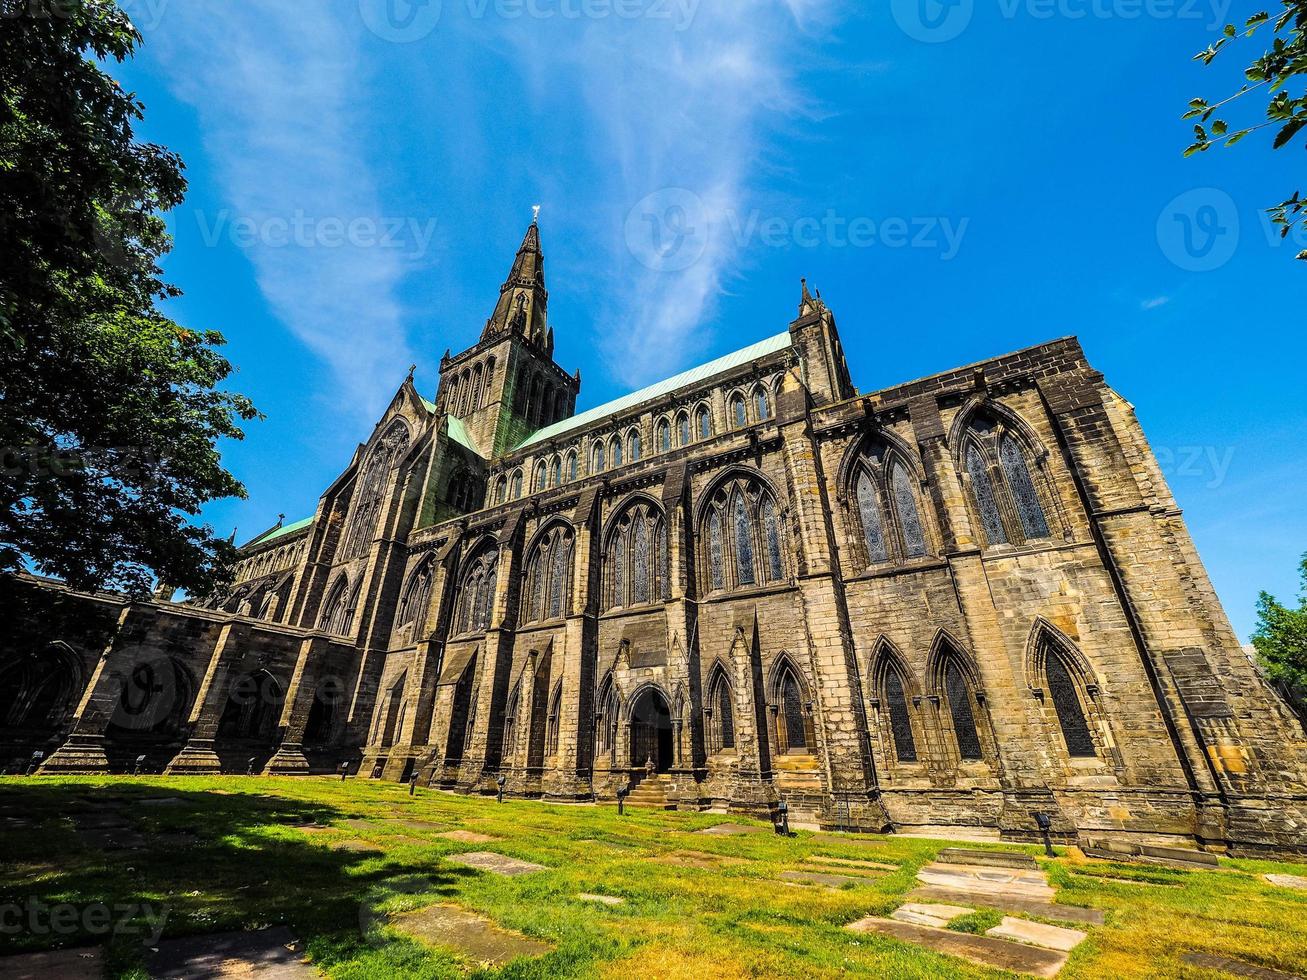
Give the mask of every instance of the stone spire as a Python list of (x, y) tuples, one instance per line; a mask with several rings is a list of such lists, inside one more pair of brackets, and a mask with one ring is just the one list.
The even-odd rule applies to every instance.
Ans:
[(806, 278), (801, 278), (801, 285), (802, 289), (798, 315), (800, 319), (825, 308), (824, 304), (821, 300), (819, 290), (815, 299), (809, 290), (807, 283)]
[(516, 333), (542, 350), (548, 356), (552, 354), (552, 337), (547, 324), (547, 291), (545, 287), (544, 260), (540, 245), (538, 223), (533, 219), (517, 252), (508, 276), (501, 289), (497, 304), (483, 331), (481, 341)]

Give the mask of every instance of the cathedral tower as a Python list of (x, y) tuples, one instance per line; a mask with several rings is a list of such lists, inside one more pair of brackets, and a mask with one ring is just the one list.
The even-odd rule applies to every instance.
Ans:
[(538, 224), (532, 220), (477, 345), (453, 357), (447, 353), (441, 362), (441, 382), (437, 400), (437, 408), (460, 420), (483, 456), (492, 459), (515, 446), (535, 431), (572, 414), (580, 387), (580, 374), (570, 375), (553, 361), (554, 335), (546, 320), (548, 299)]

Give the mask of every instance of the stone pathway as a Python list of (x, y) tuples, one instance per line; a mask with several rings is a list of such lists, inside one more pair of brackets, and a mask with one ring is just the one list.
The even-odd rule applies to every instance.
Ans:
[(873, 932), (996, 969), (1028, 974), (1048, 978), (1054, 977), (1067, 961), (1068, 953), (985, 936), (980, 936), (890, 919), (867, 917), (845, 927), (856, 932)]
[(1073, 949), (1087, 938), (1087, 933), (1079, 930), (1065, 928), (1013, 917), (1004, 917), (1001, 923), (985, 932), (987, 936), (1013, 940), (1052, 949), (1068, 952)]
[(28, 953), (0, 957), (0, 979), (5, 980), (102, 980), (104, 973), (103, 951), (98, 948), (75, 949)]
[(162, 942), (146, 964), (149, 975), (156, 980), (211, 980), (256, 977), (260, 980), (297, 980), (320, 977), (319, 972), (306, 963), (297, 949), (298, 943), (286, 927), (273, 927), (251, 932), (237, 932), (181, 938)]
[(450, 862), (494, 874), (505, 876), (516, 876), (540, 871), (549, 870), (544, 866), (493, 852), (468, 852), (447, 856)]
[(725, 823), (694, 832), (703, 835), (726, 836), (734, 836), (748, 834), (761, 834), (774, 832), (771, 828), (759, 826), (752, 826), (729, 823)]
[(520, 957), (535, 957), (550, 952), (553, 946), (502, 928), (487, 918), (454, 905), (433, 905), (388, 919), (389, 924), (397, 930), (431, 945), (451, 948), (467, 959), (481, 966), (498, 967)]

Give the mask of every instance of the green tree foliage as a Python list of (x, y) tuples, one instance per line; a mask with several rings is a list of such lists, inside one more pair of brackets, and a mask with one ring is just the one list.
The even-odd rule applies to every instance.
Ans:
[(163, 280), (158, 261), (172, 246), (161, 215), (181, 202), (186, 186), (179, 157), (162, 147), (135, 140), (132, 126), (143, 118), (143, 105), (100, 67), (129, 58), (142, 38), (113, 0), (0, 0), (0, 358), (0, 571), (30, 564), (79, 588), (108, 587), (140, 594), (157, 578), (201, 594), (225, 581), (231, 546), (186, 519), (213, 498), (244, 496), (244, 487), (222, 466), (216, 445), (221, 438), (241, 438), (240, 422), (257, 416), (248, 399), (218, 388), (233, 368), (220, 354), (221, 334), (185, 329), (160, 311), (159, 305), (180, 292)]
[[(1201, 98), (1193, 99), (1183, 119), (1195, 119), (1195, 141), (1185, 151), (1186, 156), (1205, 151), (1215, 145), (1233, 146), (1249, 134), (1269, 127), (1275, 130), (1273, 149), (1290, 146), (1307, 125), (1307, 85), (1303, 85), (1303, 76), (1307, 76), (1307, 0), (1281, 0), (1284, 10), (1273, 22), (1270, 48), (1262, 51), (1244, 72), (1247, 83), (1231, 96), (1213, 105)], [(1208, 66), (1229, 44), (1251, 40), (1270, 20), (1269, 13), (1262, 11), (1249, 18), (1242, 29), (1227, 23), (1220, 39), (1194, 57)], [(1263, 93), (1268, 99), (1265, 121), (1232, 129), (1227, 121), (1215, 114), (1227, 114), (1241, 98), (1252, 93)], [(1295, 224), (1307, 219), (1307, 201), (1296, 190), (1290, 197), (1267, 211), (1286, 237)], [(1307, 260), (1307, 249), (1297, 254), (1299, 260)]]
[(1267, 592), (1261, 592), (1257, 604), (1258, 624), (1252, 638), (1259, 660), (1269, 677), (1286, 696), (1300, 716), (1307, 722), (1307, 555), (1304, 555), (1299, 567), (1302, 578), (1298, 609), (1283, 606)]

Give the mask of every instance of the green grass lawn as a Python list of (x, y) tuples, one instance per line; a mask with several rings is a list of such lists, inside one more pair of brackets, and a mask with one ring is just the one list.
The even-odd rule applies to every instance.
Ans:
[[(978, 977), (998, 974), (891, 940), (848, 932), (841, 926), (864, 915), (888, 915), (913, 886), (915, 871), (950, 842), (885, 837), (799, 834), (788, 840), (769, 833), (723, 838), (691, 833), (735, 817), (634, 810), (619, 818), (613, 806), (568, 806), (462, 797), (381, 782), (258, 778), (87, 778), (0, 779), (0, 875), (0, 906), (105, 903), (167, 909), (164, 938), (284, 924), (303, 940), (315, 964), (335, 978), (446, 977), (468, 972), (455, 955), (368, 925), (379, 913), (453, 902), (554, 946), (554, 952), (493, 971), (505, 977), (660, 977), (824, 976), (844, 972), (894, 977)], [(1220, 871), (1183, 871), (1062, 858), (1044, 862), (1062, 903), (1101, 907), (1108, 917), (1073, 954), (1061, 977), (1221, 976), (1182, 964), (1186, 951), (1213, 952), (1294, 973), (1307, 963), (1307, 893), (1269, 886), (1259, 875), (1272, 870), (1307, 876), (1307, 865), (1222, 859)], [(900, 865), (900, 870), (839, 890), (783, 883), (777, 875), (816, 854)], [(90, 945), (105, 941), (78, 927), (56, 936), (0, 922), (0, 952)], [(548, 866), (545, 872), (510, 878), (471, 871), (444, 860), (453, 853), (488, 849)], [(73, 823), (72, 814), (127, 823), (135, 848), (107, 849)], [(122, 934), (110, 943), (110, 964), (115, 976), (141, 976), (141, 938)], [(716, 867), (678, 867), (676, 853), (687, 850), (727, 858)], [(495, 843), (463, 843), (435, 836), (453, 828), (494, 835)], [(996, 916), (983, 908), (953, 927), (983, 932)], [(576, 899), (583, 892), (620, 896), (625, 904), (613, 907)], [(180, 805), (149, 805), (143, 798), (178, 796)], [(332, 829), (298, 830), (309, 823)]]

